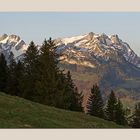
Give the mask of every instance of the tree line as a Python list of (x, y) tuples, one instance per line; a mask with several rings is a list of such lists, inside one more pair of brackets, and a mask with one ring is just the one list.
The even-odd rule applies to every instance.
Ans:
[(125, 109), (120, 99), (116, 97), (114, 91), (112, 90), (108, 98), (107, 103), (104, 103), (100, 92), (99, 86), (96, 83), (91, 89), (91, 93), (88, 99), (87, 104), (87, 109), (86, 113), (109, 121), (112, 121), (120, 125), (129, 126), (135, 128), (140, 128), (140, 103), (136, 104), (135, 106), (135, 110), (132, 114), (132, 112), (129, 108)]
[[(60, 69), (58, 65), (59, 61), (59, 56), (57, 52), (57, 48), (51, 38), (49, 40), (45, 40), (42, 45), (40, 49), (35, 45), (33, 41), (31, 41), (22, 61), (16, 61), (12, 52), (10, 54), (8, 60), (8, 64), (4, 56), (1, 52), (0, 59), (0, 91), (1, 91), (14, 96), (18, 96), (32, 101), (47, 105), (69, 110), (76, 111), (83, 111), (82, 105), (83, 97), (82, 92), (79, 92), (72, 79), (70, 71), (66, 72)], [(87, 109), (86, 113), (97, 117), (116, 122), (117, 124), (124, 125), (130, 125), (137, 128), (140, 127), (140, 103), (136, 105), (135, 111), (132, 116), (128, 119), (127, 111), (125, 110), (121, 101), (117, 99), (114, 92), (112, 90), (110, 95), (106, 104), (104, 102), (101, 95), (100, 91), (99, 86), (95, 84), (91, 89), (91, 93), (88, 99), (87, 105)]]

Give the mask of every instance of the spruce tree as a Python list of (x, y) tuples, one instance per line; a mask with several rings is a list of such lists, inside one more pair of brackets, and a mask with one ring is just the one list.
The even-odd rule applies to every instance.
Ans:
[(56, 47), (54, 41), (51, 40), (51, 37), (49, 40), (45, 40), (40, 50), (39, 63), (38, 75), (41, 75), (36, 83), (36, 91), (37, 98), (40, 103), (49, 105), (54, 106), (60, 108), (72, 110), (76, 110), (81, 111), (81, 101), (80, 94), (77, 93), (78, 91), (75, 86), (71, 78), (71, 75), (69, 71), (66, 75), (65, 75), (62, 70), (59, 69), (58, 64), (58, 56), (59, 56), (56, 51)]
[(117, 100), (115, 95), (113, 91), (114, 90), (112, 90), (108, 100), (106, 110), (106, 114), (107, 120), (114, 121), (116, 121), (116, 110)]
[(4, 54), (0, 54), (0, 91), (5, 92), (6, 91), (7, 77), (7, 62), (6, 62)]
[(123, 109), (123, 105), (121, 101), (120, 100), (119, 98), (116, 106), (116, 120), (115, 118), (116, 123), (122, 125), (126, 125), (127, 123), (127, 121), (125, 115), (125, 110)]
[(27, 99), (34, 100), (36, 92), (35, 90), (35, 86), (38, 74), (37, 67), (38, 69), (38, 60), (39, 52), (33, 41), (30, 42), (32, 43), (30, 43), (28, 48), (25, 54), (24, 61), (24, 77), (23, 81), (22, 88), (23, 91), (22, 96)]
[(104, 113), (103, 108), (104, 106), (101, 94), (100, 93), (99, 87), (97, 85), (93, 85), (93, 87), (91, 89), (91, 95), (89, 97), (87, 104), (87, 114), (88, 114), (102, 118), (104, 118)]
[(127, 121), (125, 111), (123, 107), (123, 105), (121, 101), (120, 100), (119, 98), (118, 101), (113, 91), (112, 90), (108, 100), (106, 110), (106, 116), (107, 120), (116, 122), (118, 124), (123, 125), (127, 125)]
[(135, 111), (133, 115), (132, 127), (135, 128), (140, 128), (140, 103), (139, 103), (135, 105)]
[(59, 70), (57, 66), (56, 54), (55, 45), (51, 38), (47, 41), (46, 39), (44, 42), (40, 50), (39, 63), (38, 75), (40, 76), (39, 79), (36, 84), (37, 95), (37, 99), (40, 101), (38, 102), (49, 105), (56, 106), (57, 96), (58, 93), (56, 92), (60, 92), (57, 89), (58, 80), (58, 76)]
[(65, 89), (65, 96), (64, 94), (65, 100), (63, 102), (68, 105), (67, 106), (66, 110), (67, 109), (75, 111), (82, 111), (82, 103), (83, 97), (82, 93), (83, 92), (79, 93), (77, 88), (73, 82), (73, 80), (72, 80), (70, 71), (68, 71), (67, 74), (66, 78), (67, 78)]

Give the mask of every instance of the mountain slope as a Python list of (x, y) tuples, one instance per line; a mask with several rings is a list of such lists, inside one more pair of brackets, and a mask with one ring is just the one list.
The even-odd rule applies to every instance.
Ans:
[[(66, 38), (59, 38), (54, 40), (58, 48), (57, 52), (61, 54), (60, 58), (61, 62), (59, 65), (66, 70), (70, 70), (75, 83), (79, 90), (84, 92), (84, 106), (85, 106), (87, 98), (90, 92), (90, 89), (94, 83), (99, 84), (104, 99), (106, 99), (111, 89), (115, 90), (118, 97), (125, 99), (136, 101), (136, 102), (140, 100), (140, 59), (137, 55), (130, 47), (127, 43), (121, 40), (118, 35), (114, 35), (108, 36), (105, 34), (96, 34), (90, 31), (90, 33), (83, 35)], [(0, 52), (5, 54), (7, 61), (11, 50), (15, 56), (16, 60), (23, 58), (28, 46), (19, 36), (13, 35), (9, 35), (4, 34), (4, 35), (0, 37)]]
[[(100, 85), (100, 88), (104, 99), (107, 99), (108, 93), (109, 95), (111, 89), (115, 90), (118, 97), (125, 99), (134, 100), (133, 104), (140, 100), (140, 59), (130, 47), (127, 43), (121, 40), (118, 35), (114, 35), (108, 36), (104, 34), (99, 35), (91, 32), (82, 36), (78, 36), (69, 38), (57, 39), (56, 43), (58, 46), (58, 50), (62, 55), (60, 59), (62, 60), (60, 65), (67, 70), (71, 70), (75, 83), (80, 91), (83, 91), (84, 95), (84, 107), (85, 105), (92, 85), (96, 83)], [(131, 103), (130, 101), (130, 106), (132, 106)]]
[(124, 126), (120, 126), (112, 122), (106, 121), (105, 120), (90, 116), (86, 115), (83, 113), (68, 111), (47, 106), (36, 103), (17, 97), (7, 95), (3, 93), (0, 93), (0, 128), (121, 128)]

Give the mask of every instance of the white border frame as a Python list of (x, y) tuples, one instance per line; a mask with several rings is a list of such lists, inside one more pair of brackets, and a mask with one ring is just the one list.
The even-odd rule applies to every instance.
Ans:
[[(0, 11), (3, 12), (21, 12), (30, 11), (34, 12), (38, 11), (39, 12), (43, 11), (68, 12), (90, 12), (88, 11), (96, 12), (94, 11), (103, 12), (113, 12), (111, 11), (118, 12), (140, 12), (140, 0), (0, 0)], [(0, 139), (5, 140), (45, 140), (49, 139), (54, 140), (52, 139), (61, 140), (85, 140), (89, 139), (94, 140), (126, 140), (139, 139), (140, 137), (140, 130), (136, 129), (0, 129)]]

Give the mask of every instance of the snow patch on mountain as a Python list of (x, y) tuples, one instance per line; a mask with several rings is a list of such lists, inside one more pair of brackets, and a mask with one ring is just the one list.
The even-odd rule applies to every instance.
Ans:
[[(92, 32), (88, 33), (90, 34), (87, 34), (80, 36), (73, 37), (61, 39), (60, 37), (57, 43), (56, 43), (58, 47), (64, 55), (66, 55), (71, 54), (68, 57), (72, 58), (70, 56), (73, 55), (73, 59), (76, 59), (81, 60), (82, 57), (80, 56), (85, 56), (85, 58), (90, 59), (88, 55), (86, 55), (90, 53), (92, 56), (90, 57), (95, 57), (101, 61), (108, 61), (113, 57), (115, 53), (116, 57), (120, 57), (119, 55), (123, 56), (125, 59), (125, 60), (134, 65), (138, 67), (140, 67), (140, 59), (134, 52), (127, 43), (122, 41), (118, 36), (119, 35), (114, 35), (108, 36), (105, 34), (96, 34)], [(80, 55), (75, 55), (78, 54), (80, 51)], [(70, 53), (75, 52), (74, 54)]]
[(7, 34), (3, 34), (5, 35), (0, 36), (0, 52), (5, 54), (6, 58), (8, 58), (8, 56), (10, 53), (11, 52), (13, 53), (15, 58), (17, 58), (24, 54), (26, 51), (28, 47), (28, 45), (26, 45), (26, 44), (22, 39), (21, 40), (19, 36), (15, 35), (10, 35), (8, 36)]
[(79, 36), (67, 38), (63, 38), (61, 41), (66, 45), (70, 43), (73, 43), (75, 41), (80, 40), (86, 36), (87, 35), (81, 35), (83, 36)]
[[(116, 35), (107, 36), (106, 34), (96, 34), (92, 32), (90, 32), (90, 33), (74, 37), (60, 38), (54, 40), (56, 45), (58, 46), (57, 51), (59, 53), (63, 55), (63, 61), (73, 64), (74, 64), (91, 67), (93, 68), (104, 63), (108, 63), (108, 61), (112, 60), (119, 61), (122, 57), (128, 62), (140, 68), (140, 56), (139, 58), (126, 42), (124, 42)], [(11, 35), (3, 34), (5, 35), (0, 36), (0, 53), (4, 53), (7, 59), (9, 55), (11, 51), (12, 51), (16, 59), (21, 59), (26, 51), (28, 47), (28, 46), (19, 36), (15, 35)], [(62, 57), (61, 55), (60, 60)]]

